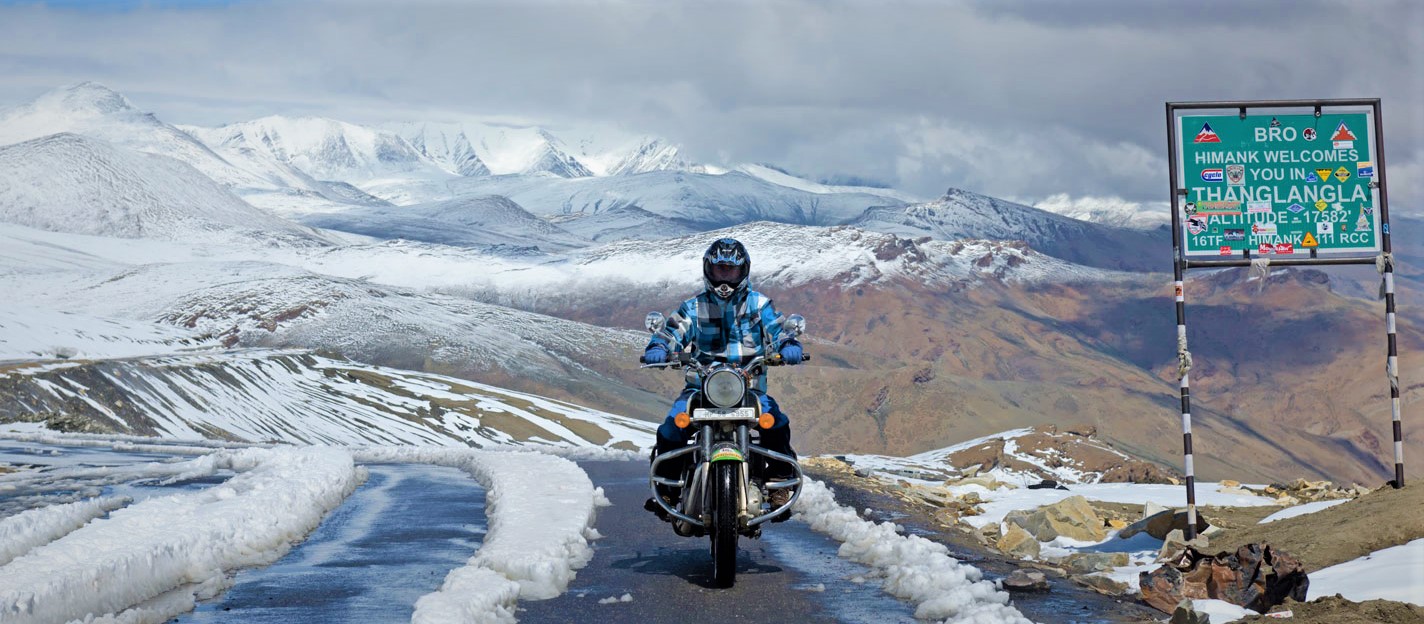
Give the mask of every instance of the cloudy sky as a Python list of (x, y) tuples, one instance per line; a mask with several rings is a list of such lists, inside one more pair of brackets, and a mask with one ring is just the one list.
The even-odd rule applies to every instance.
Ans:
[(931, 197), (952, 186), (1033, 202), (1060, 194), (1162, 205), (1167, 190), (1164, 101), (1376, 97), (1383, 99), (1392, 208), (1415, 213), (1424, 201), (1424, 2), (1388, 1), (1183, 2), (1121, 1), (949, 3), (907, 2), (540, 2), (317, 3), (313, 2), (74, 2), (0, 5), (0, 106), (16, 104), (62, 84), (95, 79), (172, 123), (214, 125), (273, 114), (326, 116), (356, 122), (480, 117), (539, 123), (556, 131), (661, 135), (679, 144), (695, 159), (712, 163), (768, 162), (811, 177), (858, 176)]

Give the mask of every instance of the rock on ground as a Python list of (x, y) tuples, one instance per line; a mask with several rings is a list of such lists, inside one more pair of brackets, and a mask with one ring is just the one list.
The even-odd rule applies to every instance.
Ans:
[(1107, 538), (1104, 523), (1084, 497), (1080, 496), (1072, 496), (1051, 505), (1044, 506), (1032, 511), (1019, 511), (1011, 512), (1005, 517), (1005, 521), (1022, 527), (1040, 541), (1047, 542), (1061, 536), (1079, 540), (1096, 542)]
[(1019, 569), (1013, 572), (1002, 581), (1004, 589), (1011, 592), (1047, 592), (1051, 588), (1044, 572)]
[(1041, 544), (1034, 536), (1016, 524), (1010, 524), (1007, 530), (1002, 537), (997, 540), (996, 547), (1002, 552), (1021, 558), (1037, 557), (1041, 550)]

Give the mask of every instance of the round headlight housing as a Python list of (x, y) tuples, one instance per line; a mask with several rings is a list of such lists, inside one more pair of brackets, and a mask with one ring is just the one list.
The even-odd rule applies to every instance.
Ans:
[(738, 406), (743, 400), (747, 386), (744, 378), (734, 370), (724, 369), (710, 373), (705, 381), (703, 390), (708, 401), (720, 408), (726, 408)]

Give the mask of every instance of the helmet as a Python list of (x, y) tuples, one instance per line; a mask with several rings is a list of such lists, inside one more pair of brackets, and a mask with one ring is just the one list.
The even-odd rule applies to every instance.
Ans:
[(751, 265), (749, 255), (743, 244), (733, 238), (724, 238), (716, 241), (710, 245), (703, 257), (703, 268), (704, 284), (707, 290), (724, 299), (730, 298), (734, 293), (745, 290), (748, 285)]

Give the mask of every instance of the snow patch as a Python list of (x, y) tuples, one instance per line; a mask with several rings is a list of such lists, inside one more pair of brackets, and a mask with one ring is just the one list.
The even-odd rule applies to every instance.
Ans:
[(487, 488), (486, 512), (488, 529), (483, 545), (463, 567), (450, 572), (440, 590), (419, 599), (412, 622), (512, 622), (516, 601), (558, 597), (592, 556), (586, 531), (592, 527), (597, 506), (606, 499), (580, 467), (568, 460), (544, 453), (389, 447), (358, 450), (355, 454), (363, 461), (394, 461), (431, 463), (455, 467), (470, 473)]
[(1310, 573), (1309, 597), (1314, 598), (1338, 594), (1357, 602), (1379, 599), (1398, 601), (1424, 606), (1424, 538), (1402, 545), (1380, 550), (1360, 558)]
[(216, 466), (242, 472), (224, 484), (199, 491), (149, 499), (113, 512), (0, 567), (0, 618), (12, 623), (47, 622), (110, 616), (126, 621), (160, 621), (192, 608), (195, 599), (212, 595), (226, 584), (226, 575), (237, 568), (270, 563), (286, 553), (291, 543), (309, 532), (358, 485), (357, 472), (350, 454), (326, 447), (220, 451), (208, 457)]
[(1029, 622), (1009, 602), (1009, 595), (984, 578), (978, 569), (961, 563), (949, 555), (945, 546), (914, 535), (900, 535), (898, 526), (892, 523), (877, 523), (860, 519), (854, 509), (837, 504), (832, 491), (821, 482), (808, 480), (794, 508), (799, 517), (814, 529), (843, 543), (838, 553), (841, 557), (870, 566), (885, 578), (883, 588), (887, 593), (917, 603), (916, 618), (958, 623), (992, 624)]
[(92, 520), (131, 503), (131, 498), (119, 496), (109, 496), (28, 510), (0, 520), (0, 567), (38, 547), (60, 538), (83, 526)]
[(1338, 500), (1331, 500), (1319, 501), (1293, 506), (1274, 513), (1260, 520), (1257, 524), (1264, 524), (1312, 513), (1326, 509), (1343, 503), (1350, 502), (1350, 499), (1340, 499)]

